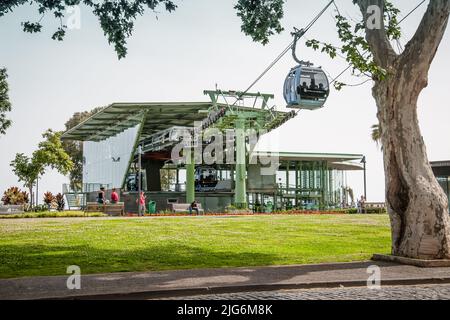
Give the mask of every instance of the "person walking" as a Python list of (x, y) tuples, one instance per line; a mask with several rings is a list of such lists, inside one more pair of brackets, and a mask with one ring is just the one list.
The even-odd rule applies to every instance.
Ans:
[(357, 213), (362, 214), (362, 213), (366, 213), (365, 210), (365, 203), (366, 201), (364, 196), (361, 196), (359, 200), (357, 202)]
[(361, 196), (361, 201), (360, 199), (361, 205), (361, 213), (366, 213), (366, 207), (365, 209), (366, 201), (366, 200), (364, 196)]

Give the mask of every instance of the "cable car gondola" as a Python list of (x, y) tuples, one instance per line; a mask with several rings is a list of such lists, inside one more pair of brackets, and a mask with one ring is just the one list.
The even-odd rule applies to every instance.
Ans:
[(213, 190), (216, 186), (218, 182), (218, 176), (217, 171), (215, 168), (207, 166), (200, 166), (195, 168), (195, 190), (200, 192)]
[(314, 67), (312, 63), (298, 60), (295, 53), (296, 45), (299, 38), (304, 34), (303, 30), (297, 31), (293, 34), (295, 38), (292, 49), (294, 60), (300, 64), (293, 68), (292, 68), (286, 78), (284, 85), (284, 96), (288, 108), (315, 110), (323, 107), (329, 95), (330, 90), (328, 78), (321, 67)]

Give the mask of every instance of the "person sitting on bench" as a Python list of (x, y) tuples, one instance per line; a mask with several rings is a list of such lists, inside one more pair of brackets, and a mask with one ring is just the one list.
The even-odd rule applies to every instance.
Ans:
[(105, 202), (105, 188), (103, 187), (101, 187), (99, 192), (98, 195), (97, 199), (97, 203), (102, 204), (106, 203)]
[(196, 214), (199, 215), (199, 211), (198, 206), (196, 200), (194, 200), (189, 207), (189, 212), (191, 215), (193, 210), (194, 210), (198, 213)]
[(114, 189), (113, 187), (111, 195), (111, 203), (114, 204), (115, 204), (119, 202), (119, 198), (118, 194), (115, 187)]

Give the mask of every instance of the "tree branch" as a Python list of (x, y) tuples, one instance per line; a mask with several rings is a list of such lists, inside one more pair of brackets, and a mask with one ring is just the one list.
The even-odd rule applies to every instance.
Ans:
[[(394, 57), (395, 58), (397, 56), (389, 41), (385, 28), (384, 19), (384, 0), (353, 0), (359, 7), (361, 11), (363, 16), (363, 20), (366, 25), (366, 40), (370, 47), (377, 65), (383, 68), (387, 68)], [(369, 6), (373, 5), (378, 6), (381, 10), (381, 17), (379, 17), (381, 27), (378, 29), (370, 29), (367, 22), (371, 15), (371, 12), (368, 13)]]
[[(450, 0), (430, 0), (429, 5), (415, 34), (405, 47), (405, 49), (401, 57), (403, 61), (410, 64), (421, 65), (423, 64), (429, 67), (431, 64), (445, 32), (448, 23), (450, 10)], [(427, 67), (425, 71), (429, 71)]]

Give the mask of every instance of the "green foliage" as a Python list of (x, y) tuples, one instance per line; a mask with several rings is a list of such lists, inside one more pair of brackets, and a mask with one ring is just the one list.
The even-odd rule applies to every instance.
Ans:
[(237, 10), (237, 15), (241, 18), (242, 22), (241, 30), (245, 34), (251, 36), (254, 41), (264, 44), (268, 44), (270, 36), (280, 33), (284, 30), (279, 21), (284, 17), (283, 8), (284, 0), (239, 0), (234, 8)]
[(82, 217), (109, 217), (106, 214), (98, 212), (89, 212), (85, 213), (82, 211), (57, 211), (59, 212), (52, 211), (48, 211), (47, 205), (40, 205), (33, 208), (33, 212), (22, 213), (18, 214), (4, 215), (0, 215), (0, 219), (8, 219), (31, 218), (61, 218)]
[(11, 187), (5, 191), (3, 196), (1, 200), (2, 201), (4, 205), (24, 205), (28, 203), (29, 202), (29, 198), (27, 192), (23, 191), (22, 191), (17, 187)]
[(23, 182), (24, 186), (31, 190), (34, 185), (37, 178), (44, 173), (44, 164), (39, 162), (39, 160), (34, 157), (31, 159), (22, 153), (17, 153), (15, 158), (10, 164), (15, 174), (20, 182)]
[(33, 159), (35, 159), (40, 163), (53, 169), (56, 169), (60, 174), (66, 175), (72, 170), (73, 164), (69, 156), (65, 151), (62, 144), (61, 139), (62, 132), (53, 132), (50, 128), (42, 135), (45, 140), (39, 143), (38, 150), (34, 152)]
[[(332, 44), (321, 42), (315, 39), (306, 40), (306, 46), (326, 54), (332, 59), (342, 55), (353, 68), (353, 73), (358, 76), (366, 76), (376, 80), (384, 80), (388, 74), (388, 71), (384, 69), (375, 62), (373, 53), (371, 48), (365, 37), (365, 22), (363, 16), (360, 21), (354, 22), (337, 12), (335, 17), (338, 36), (343, 46), (339, 47)], [(247, 35), (251, 36), (253, 40), (264, 44), (268, 42), (268, 37), (276, 33), (280, 33), (283, 29), (280, 24), (280, 20), (283, 16), (283, 7), (284, 1), (242, 0), (235, 7), (238, 11), (238, 15), (242, 20), (242, 31)], [(401, 31), (398, 25), (398, 15), (400, 11), (389, 1), (385, 0), (383, 9), (384, 15), (384, 23), (387, 36), (389, 40), (398, 40), (401, 35)], [(337, 90), (341, 89), (347, 84), (335, 81), (334, 85)], [(358, 0), (352, 0), (355, 5), (359, 4)]]
[(11, 126), (11, 120), (6, 118), (6, 112), (11, 112), (11, 104), (9, 100), (9, 88), (7, 80), (8, 75), (7, 74), (7, 70), (4, 68), (0, 68), (0, 134), (5, 134), (7, 129)]
[(390, 1), (385, 1), (384, 4), (384, 17), (386, 22), (386, 29), (387, 35), (390, 40), (396, 40), (400, 39), (401, 35), (401, 30), (399, 26), (398, 16), (400, 12), (400, 10), (395, 7)]
[[(328, 43), (321, 43), (316, 40), (312, 40), (306, 41), (306, 46), (310, 47), (315, 50), (320, 50), (333, 59), (337, 56), (337, 51), (340, 51), (341, 55), (345, 57), (346, 61), (353, 67), (353, 73), (358, 72), (360, 76), (361, 74), (376, 80), (384, 80), (388, 74), (388, 71), (384, 69), (375, 62), (373, 53), (371, 48), (365, 37), (365, 22), (364, 17), (358, 23), (353, 23), (347, 18), (343, 16), (338, 12), (335, 17), (338, 36), (342, 44), (340, 48)], [(399, 39), (401, 35), (401, 31), (398, 25), (398, 15), (400, 11), (390, 2), (385, 0), (383, 9), (384, 15), (384, 23), (388, 40), (395, 40)], [(341, 90), (345, 85), (343, 82), (335, 82), (334, 85), (337, 90)], [(354, 0), (353, 3), (358, 5), (358, 1)]]
[(22, 153), (16, 154), (15, 159), (10, 164), (15, 174), (20, 182), (23, 182), (24, 186), (28, 188), (30, 192), (39, 176), (44, 174), (47, 166), (57, 170), (64, 175), (70, 172), (73, 167), (73, 164), (70, 158), (64, 150), (60, 138), (62, 133), (58, 132), (54, 132), (49, 129), (42, 135), (45, 140), (39, 143), (39, 148), (33, 152), (31, 159)]
[(342, 82), (337, 81), (336, 80), (333, 84), (336, 90), (342, 90), (342, 88), (346, 86), (346, 84)]
[(36, 33), (41, 31), (42, 29), (42, 25), (38, 23), (24, 22), (22, 23), (23, 29), (24, 31), (30, 33)]
[(63, 41), (66, 33), (65, 29), (63, 27), (59, 27), (57, 31), (52, 35), (52, 39), (54, 40)]
[(337, 48), (329, 44), (321, 42), (315, 39), (311, 39), (306, 41), (306, 46), (311, 48), (318, 51), (320, 48), (322, 53), (327, 53), (330, 57), (334, 59), (337, 55)]
[(159, 210), (158, 213), (159, 214), (176, 215), (177, 214), (183, 215), (186, 213), (176, 213), (168, 209), (164, 209), (166, 210)]
[(372, 140), (378, 145), (380, 144), (381, 140), (381, 128), (380, 124), (375, 124), (371, 126), (371, 131), (372, 129), (371, 136)]
[[(364, 209), (364, 214), (387, 214), (387, 210), (384, 208), (383, 209), (377, 208), (368, 208)], [(357, 214), (357, 210), (356, 208), (353, 208), (349, 209), (343, 209), (349, 214)]]
[[(32, 212), (40, 213), (43, 212), (47, 212), (48, 210), (49, 209), (47, 204), (43, 204), (41, 205), (37, 205), (32, 208)], [(16, 215), (19, 216), (20, 218), (20, 215)]]
[(40, 22), (45, 15), (50, 14), (61, 22), (59, 28), (52, 34), (52, 39), (62, 41), (65, 37), (67, 26), (62, 23), (66, 11), (68, 7), (76, 5), (83, 5), (89, 8), (98, 19), (106, 37), (109, 43), (113, 45), (118, 55), (119, 59), (125, 57), (127, 53), (126, 42), (127, 38), (131, 36), (134, 28), (134, 22), (138, 16), (143, 15), (146, 9), (149, 9), (156, 13), (157, 6), (161, 5), (169, 12), (175, 11), (176, 7), (172, 0), (119, 0), (104, 0), (100, 1), (90, 0), (8, 0), (0, 2), (0, 17), (13, 10), (19, 6), (29, 4), (37, 4), (38, 8), (38, 13), (41, 18), (38, 22), (34, 22), (26, 21), (22, 23), (23, 31), (31, 33), (41, 32), (43, 27)]

